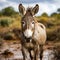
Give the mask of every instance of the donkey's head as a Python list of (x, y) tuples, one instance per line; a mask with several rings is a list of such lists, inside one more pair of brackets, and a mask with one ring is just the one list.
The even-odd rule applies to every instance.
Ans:
[(30, 38), (33, 36), (34, 31), (35, 27), (35, 22), (37, 21), (35, 21), (33, 16), (38, 12), (39, 8), (38, 4), (35, 4), (37, 5), (33, 8), (27, 8), (26, 12), (25, 9), (23, 5), (21, 4), (19, 4), (19, 12), (21, 13), (22, 17), (21, 23), (22, 31), (24, 36), (29, 39)]

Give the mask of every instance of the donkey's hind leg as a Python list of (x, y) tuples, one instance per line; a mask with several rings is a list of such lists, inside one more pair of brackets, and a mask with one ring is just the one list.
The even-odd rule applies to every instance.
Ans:
[(43, 45), (40, 45), (40, 59), (42, 60), (43, 49)]
[(35, 49), (35, 60), (40, 60), (40, 49), (39, 44)]

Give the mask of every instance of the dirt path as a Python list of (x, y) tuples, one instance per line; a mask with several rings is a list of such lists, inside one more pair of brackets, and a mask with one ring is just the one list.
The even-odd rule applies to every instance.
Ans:
[(12, 40), (14, 41), (4, 41), (0, 42), (2, 43), (0, 47), (0, 60), (15, 60), (13, 59), (17, 60), (15, 59), (21, 60), (23, 58), (21, 50), (21, 45), (19, 40), (15, 41), (17, 40)]
[[(22, 60), (23, 58), (21, 48), (20, 40), (9, 40), (11, 41), (7, 40), (0, 40), (0, 60)], [(47, 42), (50, 44), (46, 44), (44, 47), (43, 57), (42, 60), (46, 60), (44, 59), (49, 60), (47, 58), (50, 57), (50, 60), (51, 60), (50, 54), (51, 56), (53, 53), (53, 56), (55, 56), (54, 53), (55, 54), (54, 50), (55, 52), (54, 47), (54, 45), (55, 47), (57, 43), (53, 44), (53, 42), (51, 43), (52, 42)], [(58, 50), (60, 54), (60, 49), (58, 49)], [(58, 46), (60, 46), (59, 43)], [(59, 54), (58, 57), (60, 57)], [(60, 47), (56, 47), (59, 48), (60, 48)], [(55, 60), (55, 57), (53, 57), (54, 58)], [(47, 57), (46, 56), (47, 53)]]

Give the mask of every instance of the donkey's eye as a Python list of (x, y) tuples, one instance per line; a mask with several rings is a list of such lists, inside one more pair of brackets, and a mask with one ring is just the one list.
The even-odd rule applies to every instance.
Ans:
[(34, 21), (32, 21), (32, 24), (34, 24)]
[(22, 24), (25, 24), (24, 20), (23, 22), (22, 20)]
[(23, 20), (22, 23), (23, 27), (25, 24), (25, 22)]

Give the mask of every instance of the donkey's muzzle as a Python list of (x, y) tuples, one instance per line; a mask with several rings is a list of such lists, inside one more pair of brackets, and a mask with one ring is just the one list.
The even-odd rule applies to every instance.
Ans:
[(33, 32), (33, 31), (29, 29), (26, 29), (24, 32), (24, 36), (29, 39), (31, 36), (32, 38)]

